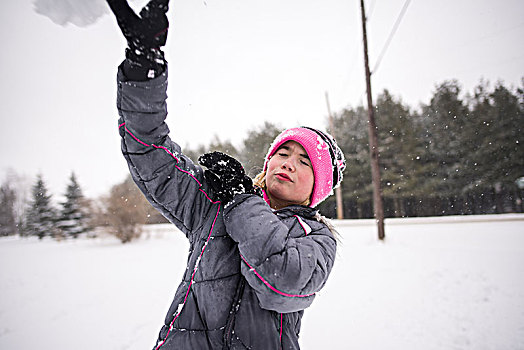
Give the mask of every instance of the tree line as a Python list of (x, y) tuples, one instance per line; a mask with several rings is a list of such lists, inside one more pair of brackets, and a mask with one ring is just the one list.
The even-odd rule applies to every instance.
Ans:
[[(59, 240), (70, 238), (74, 239), (83, 234), (93, 237), (97, 237), (100, 227), (104, 232), (114, 235), (124, 244), (142, 235), (142, 225), (152, 223), (164, 223), (168, 221), (150, 205), (129, 176), (121, 183), (112, 186), (108, 194), (95, 199), (90, 199), (85, 197), (74, 173), (72, 173), (64, 194), (64, 200), (58, 203), (58, 208), (54, 203), (43, 176), (39, 174), (31, 188), (29, 199), (18, 198), (24, 194), (16, 187), (16, 175), (12, 172), (0, 187), (0, 236), (19, 235), (23, 237), (34, 236), (40, 238), (49, 237)], [(23, 204), (18, 204), (21, 199)]]
[[(379, 94), (374, 107), (378, 134), (385, 217), (403, 217), (523, 212), (524, 158), (522, 134), (524, 129), (524, 91), (522, 87), (511, 89), (498, 82), (492, 87), (482, 80), (471, 93), (462, 94), (460, 84), (453, 79), (437, 85), (429, 102), (415, 109), (405, 104), (385, 90)], [(145, 199), (129, 176), (122, 183), (114, 185), (107, 195), (94, 199), (85, 198), (73, 172), (64, 193), (65, 200), (54, 207), (42, 176), (38, 176), (32, 187), (29, 202), (20, 206), (20, 195), (9, 180), (0, 185), (0, 236), (14, 234), (43, 237), (50, 236), (60, 239), (91, 232), (100, 226), (126, 243), (139, 236), (143, 224), (168, 222)], [(367, 129), (367, 109), (362, 106), (346, 108), (334, 114), (332, 133), (346, 156), (347, 164), (342, 185), (344, 218), (373, 218), (372, 190)], [(186, 147), (183, 151), (196, 162), (200, 154), (214, 150), (225, 152), (239, 159), (250, 176), (254, 176), (262, 170), (264, 158), (271, 143), (284, 127), (268, 122), (250, 129), (239, 147), (217, 136), (206, 145), (201, 145), (193, 149)], [(329, 218), (336, 215), (335, 200), (333, 195), (319, 206), (320, 211)]]
[[(523, 212), (522, 191), (518, 184), (524, 173), (523, 133), (524, 129), (524, 93), (522, 87), (512, 91), (499, 82), (492, 89), (487, 82), (482, 82), (471, 92), (462, 97), (460, 84), (456, 81), (447, 81), (437, 86), (429, 103), (421, 106), (419, 110), (413, 110), (385, 90), (376, 99), (375, 110), (378, 132), (383, 199), (386, 217), (402, 217)], [(343, 191), (345, 217), (352, 218), (372, 217), (372, 196), (366, 127), (367, 120), (366, 111), (363, 107), (345, 109), (334, 117), (335, 133), (348, 160), (348, 165), (342, 185)], [(334, 200), (325, 203), (325, 210), (334, 213)]]
[[(416, 109), (405, 104), (385, 90), (379, 94), (374, 107), (378, 134), (381, 174), (381, 186), (386, 217), (404, 217), (523, 212), (523, 193), (524, 167), (523, 135), (524, 127), (524, 91), (522, 87), (511, 89), (498, 82), (492, 88), (487, 81), (482, 81), (470, 92), (463, 94), (457, 80), (449, 80), (437, 85), (428, 104), (423, 104)], [(347, 164), (342, 185), (344, 218), (373, 218), (371, 177), (367, 125), (367, 109), (362, 106), (345, 108), (334, 115), (333, 130), (329, 130), (329, 121), (325, 120), (326, 129), (332, 133), (346, 156)], [(236, 148), (228, 141), (222, 141), (217, 137), (207, 145), (203, 145), (192, 151), (185, 151), (194, 159), (204, 151), (215, 150), (223, 151), (237, 157), (252, 176), (260, 172), (266, 152), (274, 137), (284, 128), (267, 122), (261, 126), (250, 131), (240, 146)], [(336, 216), (335, 199), (333, 195), (319, 206), (320, 211), (331, 218)]]
[(58, 209), (51, 201), (52, 196), (48, 190), (42, 175), (38, 175), (31, 189), (30, 201), (24, 202), (22, 210), (17, 210), (17, 199), (22, 194), (16, 192), (14, 181), (7, 179), (0, 187), (0, 236), (18, 234), (22, 236), (36, 236), (40, 239), (49, 236), (59, 239), (70, 237), (75, 239), (81, 234), (92, 229), (89, 212), (89, 202), (83, 195), (74, 173), (72, 173), (65, 191), (65, 200), (59, 204)]

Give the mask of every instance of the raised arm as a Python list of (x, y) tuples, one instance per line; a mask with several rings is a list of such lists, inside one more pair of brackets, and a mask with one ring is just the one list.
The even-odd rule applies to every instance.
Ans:
[(188, 235), (196, 227), (200, 225), (202, 219), (211, 207), (219, 204), (212, 201), (207, 192), (202, 169), (181, 153), (180, 147), (168, 137), (169, 129), (165, 122), (167, 114), (166, 102), (167, 96), (167, 67), (161, 47), (166, 41), (168, 21), (166, 15), (168, 0), (151, 0), (137, 16), (124, 0), (107, 0), (127, 41), (126, 59), (119, 68), (118, 75), (117, 107), (120, 116), (119, 128), (122, 139), (121, 148), (134, 180), (151, 204), (167, 218)]

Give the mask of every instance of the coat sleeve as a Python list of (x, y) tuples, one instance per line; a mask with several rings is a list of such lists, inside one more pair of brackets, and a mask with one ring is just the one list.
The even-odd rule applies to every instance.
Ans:
[(167, 114), (166, 102), (167, 96), (167, 70), (160, 76), (154, 79), (141, 82), (127, 81), (120, 66), (117, 78), (118, 87), (117, 96), (117, 106), (119, 114), (119, 131), (122, 138), (121, 143), (122, 152), (127, 162), (133, 179), (150, 203), (188, 236), (194, 229), (200, 225), (206, 214), (214, 204), (207, 192), (202, 169), (181, 153), (179, 145), (172, 141), (168, 135), (170, 130), (165, 122)]
[(324, 224), (315, 225), (316, 229), (306, 235), (298, 217), (294, 224), (289, 227), (280, 220), (260, 197), (253, 195), (235, 196), (235, 201), (225, 209), (224, 222), (228, 233), (237, 243), (243, 261), (242, 272), (250, 286), (255, 290), (262, 308), (279, 312), (285, 313), (303, 310), (312, 303), (314, 296), (325, 284), (333, 265), (336, 252), (336, 241), (333, 235)]

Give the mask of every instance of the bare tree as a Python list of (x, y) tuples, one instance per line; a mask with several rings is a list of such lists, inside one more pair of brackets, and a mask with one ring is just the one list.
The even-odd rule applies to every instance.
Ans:
[(129, 175), (125, 181), (112, 187), (109, 195), (105, 200), (105, 219), (109, 227), (109, 232), (120, 239), (123, 244), (140, 237), (142, 231), (142, 227), (146, 222), (150, 206)]
[(24, 175), (17, 173), (13, 168), (7, 168), (2, 177), (3, 178), (2, 185), (11, 189), (14, 193), (14, 198), (13, 209), (17, 227), (17, 231), (22, 235), (21, 229), (24, 224), (25, 212), (27, 210), (31, 192), (31, 185), (32, 179)]

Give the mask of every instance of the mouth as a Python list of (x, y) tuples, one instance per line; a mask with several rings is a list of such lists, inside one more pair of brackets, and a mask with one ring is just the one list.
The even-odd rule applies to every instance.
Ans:
[(278, 179), (282, 181), (293, 182), (291, 179), (287, 174), (283, 173), (278, 173), (274, 175), (278, 178), (276, 179)]

